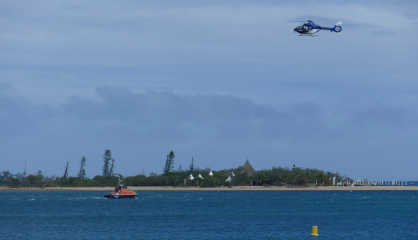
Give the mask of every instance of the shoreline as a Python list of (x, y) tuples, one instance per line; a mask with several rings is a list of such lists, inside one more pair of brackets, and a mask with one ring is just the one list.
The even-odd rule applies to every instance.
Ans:
[[(239, 186), (235, 186), (231, 188), (225, 187), (199, 188), (201, 187), (176, 187), (164, 186), (160, 187), (156, 186), (150, 187), (128, 187), (133, 191), (377, 191), (414, 191), (418, 190), (418, 187), (406, 186), (369, 186), (341, 187), (337, 186), (315, 187), (299, 187), (293, 188), (279, 187)], [(16, 188), (0, 187), (0, 191), (113, 191), (115, 187), (57, 187), (35, 188)]]

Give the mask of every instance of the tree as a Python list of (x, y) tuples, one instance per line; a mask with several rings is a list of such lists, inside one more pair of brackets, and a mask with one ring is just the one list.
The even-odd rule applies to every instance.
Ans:
[(250, 180), (250, 178), (247, 173), (247, 172), (242, 173), (238, 172), (232, 177), (232, 178), (234, 185), (247, 185)]
[(115, 174), (113, 173), (114, 167), (114, 163), (115, 161), (116, 160), (112, 159), (112, 163), (109, 171), (109, 177), (113, 176)]
[(193, 174), (193, 172), (195, 169), (194, 160), (192, 156), (192, 160), (189, 166), (191, 174), (192, 172)]
[(217, 171), (213, 171), (213, 175), (214, 183), (216, 186), (219, 186), (225, 183), (225, 181), (228, 177), (227, 175), (227, 171), (225, 170), (221, 170)]
[(327, 176), (322, 172), (317, 172), (314, 176), (315, 180), (320, 182), (322, 181), (326, 181), (327, 180)]
[(26, 160), (25, 162), (25, 168), (23, 174), (23, 185), (27, 185), (25, 184), (26, 172)]
[(170, 171), (173, 171), (174, 169), (174, 161), (175, 155), (173, 151), (172, 150), (169, 154), (170, 164)]
[(179, 181), (179, 177), (175, 175), (170, 175), (169, 178), (169, 182), (172, 186), (176, 186), (178, 181)]
[(8, 179), (13, 177), (13, 175), (7, 170), (8, 171), (3, 171), (2, 175), (0, 176), (0, 180), (2, 184), (7, 184), (5, 183), (9, 180)]
[(47, 178), (46, 173), (43, 177), (42, 185), (41, 188), (46, 188), (44, 187), (50, 184), (53, 183), (53, 182), (56, 177), (54, 175), (50, 177), (48, 177)]
[(19, 180), (21, 183), (21, 185), (23, 185), (25, 181), (24, 177), (22, 176), (24, 176), (23, 173), (17, 173), (16, 175), (15, 173), (15, 178)]
[(67, 163), (65, 167), (65, 171), (63, 177), (65, 179), (69, 178), (68, 177), (69, 171), (69, 163), (67, 160)]
[(308, 182), (308, 178), (305, 172), (299, 171), (298, 171), (296, 175), (297, 179), (297, 183), (298, 181), (299, 185), (303, 185), (304, 183)]
[(21, 185), (21, 181), (20, 183), (19, 179), (13, 177), (9, 177), (11, 178), (8, 178), (7, 183), (6, 181), (7, 185), (9, 185), (11, 187), (17, 187)]
[(337, 182), (338, 182), (342, 181), (345, 177), (345, 175), (343, 175), (341, 176), (339, 172), (337, 172), (335, 173), (336, 181)]
[[(110, 177), (110, 162), (112, 158), (111, 150), (107, 149), (106, 149), (104, 153), (103, 159), (104, 163), (103, 168), (103, 172), (102, 176), (106, 178), (109, 177)], [(113, 169), (112, 170), (113, 172)]]
[(293, 172), (289, 171), (283, 171), (283, 172), (280, 178), (281, 178), (281, 179), (285, 184), (289, 184), (291, 183), (293, 178), (294, 178), (294, 176)]
[(167, 155), (166, 163), (165, 164), (163, 169), (163, 173), (166, 175), (168, 175), (169, 171), (169, 165), (170, 167), (169, 162), (169, 156)]
[(260, 185), (261, 186), (263, 182), (264, 182), (269, 180), (266, 173), (264, 172), (257, 172), (253, 177), (256, 181), (257, 185)]
[(81, 179), (85, 179), (86, 174), (85, 171), (84, 166), (85, 168), (86, 162), (86, 157), (85, 159), (84, 155), (80, 161), (80, 169), (78, 174), (77, 177)]
[(167, 158), (163, 171), (166, 176), (167, 175), (174, 170), (174, 161), (175, 155), (173, 151), (172, 150), (169, 154), (168, 156), (167, 154)]

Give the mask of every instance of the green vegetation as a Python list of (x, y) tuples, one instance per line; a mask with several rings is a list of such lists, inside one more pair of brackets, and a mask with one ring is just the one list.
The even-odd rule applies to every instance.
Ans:
[(169, 175), (171, 171), (172, 172), (173, 172), (174, 166), (174, 161), (175, 155), (173, 151), (172, 150), (169, 154), (168, 156), (167, 154), (167, 159), (165, 165), (163, 169), (163, 173), (166, 175)]
[[(104, 153), (103, 159), (104, 163), (103, 168), (103, 172), (102, 176), (106, 178), (112, 177), (114, 174), (113, 175), (114, 163), (115, 159), (112, 159), (112, 154), (110, 150), (108, 149), (106, 149)], [(112, 161), (111, 166), (110, 163), (111, 159)]]
[(65, 169), (64, 173), (63, 178), (66, 179), (68, 178), (69, 170), (69, 162), (67, 161), (65, 168)]
[[(248, 186), (252, 181), (252, 185), (261, 186), (304, 186), (317, 183), (320, 185), (332, 185), (332, 178), (336, 176), (336, 182), (341, 181), (344, 177), (338, 173), (325, 172), (322, 170), (306, 168), (301, 168), (294, 165), (291, 169), (286, 167), (274, 167), (270, 169), (257, 171), (250, 176), (242, 166), (235, 168), (214, 171), (209, 168), (201, 169), (196, 166), (193, 157), (188, 170), (184, 170), (180, 165), (176, 171), (174, 168), (174, 161), (175, 155), (173, 151), (168, 154), (165, 163), (162, 174), (150, 173), (149, 176), (145, 176), (144, 172), (135, 176), (124, 177), (113, 172), (115, 159), (114, 161), (110, 150), (106, 148), (103, 158), (103, 174), (95, 176), (92, 180), (86, 176), (85, 168), (87, 159), (83, 156), (80, 161), (80, 168), (76, 177), (69, 176), (69, 162), (66, 163), (63, 177), (59, 177), (53, 176), (49, 177), (40, 170), (36, 173), (27, 175), (25, 169), (24, 173), (11, 174), (9, 171), (3, 171), (0, 175), (0, 184), (5, 186), (14, 187), (82, 187), (105, 186), (117, 186), (119, 175), (123, 181), (124, 185), (131, 186), (172, 186), (177, 187), (190, 186), (211, 187), (228, 186), (232, 185), (241, 186)], [(233, 181), (225, 181), (229, 176)]]
[(79, 172), (77, 176), (78, 178), (84, 180), (86, 177), (85, 169), (84, 168), (86, 164), (86, 157), (85, 159), (84, 155), (80, 161), (80, 168)]

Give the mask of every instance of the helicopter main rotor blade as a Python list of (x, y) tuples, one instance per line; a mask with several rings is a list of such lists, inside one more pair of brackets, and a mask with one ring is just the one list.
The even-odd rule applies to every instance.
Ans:
[(312, 20), (298, 21), (288, 20), (288, 22), (310, 22), (308, 21), (312, 22), (316, 22), (321, 21), (321, 22), (326, 21), (335, 21), (333, 19), (331, 20), (320, 20), (310, 21)]

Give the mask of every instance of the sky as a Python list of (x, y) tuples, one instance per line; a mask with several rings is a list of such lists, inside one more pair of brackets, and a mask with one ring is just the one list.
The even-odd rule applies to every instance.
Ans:
[[(192, 158), (198, 167), (218, 170), (239, 167), (248, 159), (256, 170), (295, 165), (339, 173), (354, 179), (417, 181), (418, 155), (418, 79), (417, 74), (418, 2), (414, 0), (384, 1), (269, 1), (265, 0), (197, 1), (193, 0), (165, 1), (81, 1), (23, 0), (19, 1), (0, 1), (0, 171), (23, 172), (26, 163), (29, 174), (40, 170), (48, 175), (63, 176), (66, 161), (70, 163), (70, 175), (76, 176), (82, 156), (87, 158), (86, 174), (91, 178), (102, 173), (104, 150), (110, 149), (115, 160), (115, 172), (128, 176), (140, 174), (161, 173), (168, 153), (174, 150), (176, 170), (180, 165), (187, 170)], [(318, 20), (317, 25), (333, 27), (337, 21), (343, 21), (341, 34), (321, 30), (318, 37), (301, 37), (292, 30), (300, 24), (289, 20)]]

